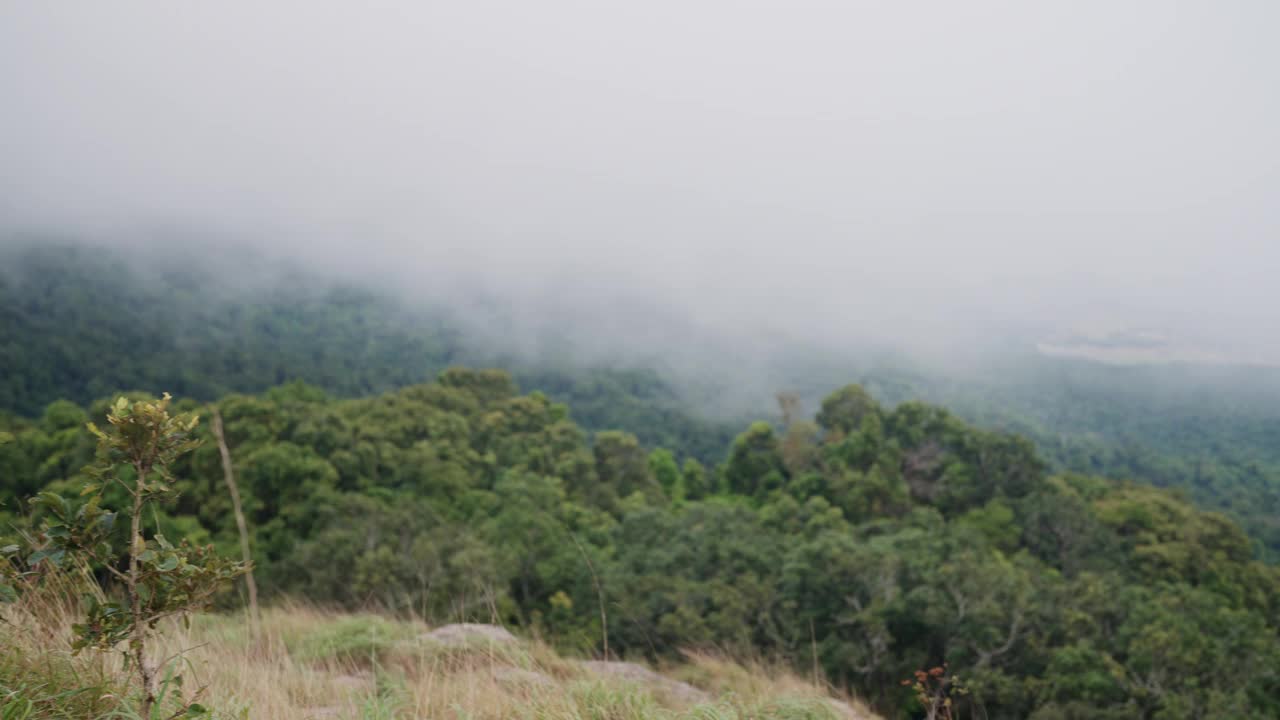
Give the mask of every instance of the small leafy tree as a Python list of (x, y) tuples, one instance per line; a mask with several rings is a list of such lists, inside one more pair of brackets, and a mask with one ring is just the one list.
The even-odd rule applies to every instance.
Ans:
[(960, 683), (959, 678), (953, 675), (948, 676), (945, 662), (944, 665), (925, 670), (914, 671), (913, 678), (902, 681), (902, 685), (911, 687), (916, 700), (924, 711), (926, 720), (957, 720), (955, 699), (969, 692)]
[[(15, 585), (20, 576), (17, 563), (17, 557), (20, 547), (16, 544), (7, 544), (0, 548), (0, 603), (7, 603), (15, 601), (17, 597), (17, 590)], [(0, 431), (0, 446), (13, 441), (13, 436), (7, 432)]]
[[(109, 591), (87, 595), (84, 622), (74, 625), (73, 648), (109, 651), (122, 645), (126, 663), (140, 686), (139, 716), (152, 719), (162, 664), (151, 659), (147, 646), (162, 619), (185, 614), (205, 606), (220, 587), (247, 570), (246, 565), (217, 557), (211, 546), (196, 547), (185, 541), (173, 544), (155, 529), (148, 540), (143, 525), (145, 511), (174, 494), (174, 479), (169, 470), (177, 458), (200, 444), (192, 433), (199, 419), (193, 415), (169, 415), (170, 396), (166, 393), (161, 400), (132, 402), (120, 397), (107, 413), (110, 431), (103, 431), (91, 422), (88, 427), (98, 441), (96, 461), (89, 470), (92, 481), (80, 495), (88, 499), (80, 503), (51, 492), (40, 493), (31, 503), (46, 512), (40, 536), (41, 548), (28, 557), (28, 565), (84, 562), (105, 571), (124, 588), (124, 600), (112, 600)], [(128, 541), (120, 548), (114, 531), (117, 513), (103, 507), (103, 492), (112, 485), (122, 489), (131, 501)], [(174, 717), (199, 714), (204, 708), (188, 701)]]

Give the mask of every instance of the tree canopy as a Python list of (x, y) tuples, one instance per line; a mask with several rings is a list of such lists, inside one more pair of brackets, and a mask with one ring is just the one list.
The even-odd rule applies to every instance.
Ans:
[[(1030, 441), (975, 428), (938, 407), (913, 402), (885, 408), (851, 386), (831, 395), (818, 425), (754, 423), (744, 429), (712, 469), (668, 449), (648, 448), (626, 432), (588, 432), (575, 422), (570, 409), (537, 392), (522, 395), (504, 371), (449, 368), (434, 382), (360, 399), (340, 399), (301, 383), (218, 399), (252, 534), (253, 555), (264, 594), (435, 617), (502, 621), (536, 632), (570, 650), (599, 652), (603, 634), (598, 604), (604, 601), (610, 650), (625, 655), (663, 657), (691, 646), (774, 655), (807, 667), (815, 656), (832, 682), (855, 689), (888, 714), (911, 712), (915, 699), (899, 682), (920, 668), (946, 663), (970, 688), (969, 702), (992, 718), (1280, 716), (1280, 572), (1254, 559), (1248, 536), (1225, 516), (1197, 509), (1175, 493), (1144, 485), (1051, 471)], [(56, 401), (35, 420), (9, 418), (2, 426), (13, 440), (0, 446), (6, 526), (39, 522), (23, 502), (38, 490), (76, 487), (95, 447), (83, 423), (106, 415), (106, 399), (84, 407)], [(165, 535), (213, 542), (226, 556), (237, 553), (237, 532), (215, 443), (206, 442), (174, 465), (178, 498), (154, 518)], [(187, 398), (178, 410), (199, 410), (199, 403)]]

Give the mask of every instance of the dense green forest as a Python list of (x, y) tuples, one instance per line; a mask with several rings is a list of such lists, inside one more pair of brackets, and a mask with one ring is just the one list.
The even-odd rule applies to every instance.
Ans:
[(1137, 480), (1182, 491), (1200, 506), (1223, 510), (1241, 523), (1256, 542), (1258, 554), (1273, 561), (1280, 557), (1280, 370), (1266, 367), (1110, 366), (1088, 361), (1031, 356), (993, 361), (989, 367), (957, 375), (902, 366), (852, 374), (886, 403), (918, 398), (943, 405), (982, 427), (1013, 432), (1032, 439), (1051, 466), (1058, 470)]
[[(573, 403), (576, 415), (588, 428), (623, 428), (650, 445), (663, 445), (708, 460), (719, 455), (732, 437), (734, 424), (693, 415), (676, 389), (650, 368), (552, 367), (522, 361), (511, 352), (470, 341), (458, 330), (461, 324), (445, 309), (426, 310), (410, 307), (387, 294), (271, 265), (259, 278), (242, 269), (264, 265), (263, 261), (215, 254), (198, 259), (186, 254), (147, 254), (66, 244), (26, 245), (0, 246), (0, 388), (0, 410), (34, 418), (50, 402), (61, 398), (84, 404), (118, 390), (165, 388), (179, 396), (210, 400), (230, 392), (258, 392), (292, 380), (303, 380), (338, 396), (363, 396), (426, 381), (452, 363), (509, 367), (524, 387), (541, 389), (557, 400)], [(151, 350), (147, 358), (136, 356), (140, 346)]]
[[(524, 389), (541, 391), (573, 408), (575, 420), (590, 432), (617, 428), (632, 433), (647, 447), (661, 446), (709, 465), (718, 462), (737, 428), (758, 417), (781, 421), (771, 396), (774, 391), (794, 392), (810, 409), (834, 388), (856, 380), (887, 406), (914, 399), (943, 405), (983, 428), (1009, 431), (1031, 438), (1052, 469), (1127, 479), (1183, 490), (1202, 507), (1224, 510), (1246, 528), (1260, 557), (1274, 560), (1280, 553), (1280, 370), (1262, 367), (1111, 366), (1085, 361), (1005, 354), (967, 370), (930, 366), (892, 355), (850, 355), (804, 347), (786, 349), (773, 362), (773, 374), (736, 384), (733, 352), (706, 359), (705, 366), (728, 369), (687, 376), (637, 365), (548, 364), (471, 336), (455, 309), (412, 305), (388, 292), (333, 281), (312, 273), (205, 248), (197, 260), (194, 251), (131, 251), (55, 243), (0, 246), (0, 409), (33, 419), (57, 398), (85, 404), (118, 390), (164, 388), (180, 396), (210, 401), (230, 392), (256, 392), (299, 379), (340, 397), (360, 397), (426, 381), (451, 364), (505, 367)], [(145, 359), (136, 354), (139, 347), (152, 349)]]
[[(911, 711), (910, 693), (898, 683), (919, 668), (946, 662), (967, 684), (972, 716), (998, 718), (1168, 718), (1280, 716), (1280, 570), (1253, 559), (1248, 537), (1224, 516), (1197, 510), (1168, 491), (1088, 476), (1050, 474), (1028, 440), (974, 428), (940, 408), (912, 402), (886, 409), (855, 385), (826, 397), (815, 422), (797, 419), (781, 430), (762, 422), (745, 427), (714, 468), (659, 448), (649, 450), (626, 432), (602, 432), (589, 441), (568, 408), (539, 393), (520, 395), (507, 372), (455, 368), (435, 381), (364, 399), (339, 399), (300, 383), (218, 400), (252, 529), (258, 580), (267, 593), (350, 607), (374, 606), (436, 618), (501, 619), (577, 652), (599, 651), (606, 632), (612, 651), (660, 658), (691, 646), (782, 657), (804, 668), (816, 658), (832, 681), (855, 688), (890, 716)], [(45, 487), (75, 495), (95, 445), (84, 424), (107, 410), (105, 399), (85, 408), (68, 401), (53, 402), (36, 420), (9, 419), (0, 455), (6, 526), (29, 527), (40, 518), (23, 516), (22, 499)], [(237, 538), (216, 445), (208, 441), (177, 469), (182, 495), (172, 512), (150, 518), (169, 536), (211, 541), (233, 555)]]

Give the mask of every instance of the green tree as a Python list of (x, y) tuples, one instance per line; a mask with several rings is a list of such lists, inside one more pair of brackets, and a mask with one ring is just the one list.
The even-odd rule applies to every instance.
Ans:
[(712, 488), (707, 478), (707, 473), (704, 467), (695, 458), (690, 458), (685, 461), (681, 471), (681, 480), (683, 487), (683, 495), (686, 500), (698, 500), (704, 498), (711, 493)]
[[(193, 415), (170, 415), (168, 393), (161, 400), (129, 402), (120, 397), (106, 415), (112, 430), (104, 432), (91, 423), (88, 428), (98, 439), (97, 461), (89, 473), (95, 481), (80, 494), (89, 500), (79, 504), (52, 492), (41, 493), (33, 504), (46, 513), (39, 537), (40, 547), (27, 558), (29, 563), (93, 562), (103, 568), (124, 587), (125, 601), (101, 601), (89, 594), (84, 623), (76, 625), (73, 647), (111, 650), (124, 643), (128, 665), (136, 676), (140, 692), (139, 715), (151, 719), (160, 669), (148, 651), (148, 643), (161, 620), (173, 615), (183, 615), (204, 606), (219, 588), (246, 570), (245, 565), (217, 557), (211, 546), (196, 547), (183, 540), (177, 546), (156, 531), (147, 539), (143, 523), (145, 511), (174, 493), (175, 479), (170, 470), (179, 457), (195, 448), (200, 442), (191, 435), (199, 420)], [(112, 532), (117, 514), (102, 507), (103, 490), (109, 486), (120, 488), (132, 499), (128, 514), (130, 527), (124, 549), (113, 545)], [(184, 706), (182, 714), (204, 711), (191, 701)]]
[(771, 425), (762, 421), (757, 421), (735, 439), (725, 469), (725, 476), (729, 491), (737, 494), (761, 497), (768, 492), (783, 487), (786, 481), (786, 467), (780, 452), (778, 440)]
[(681, 477), (681, 472), (672, 453), (664, 448), (658, 448), (649, 453), (648, 462), (650, 474), (656, 479), (668, 498), (676, 499)]
[(879, 404), (860, 385), (848, 385), (831, 394), (824, 399), (816, 419), (819, 425), (827, 431), (843, 435), (859, 429), (865, 417), (879, 412)]
[(608, 498), (624, 498), (634, 493), (642, 493), (651, 503), (662, 499), (662, 489), (651, 474), (647, 456), (637, 439), (632, 434), (606, 430), (596, 436), (594, 446), (595, 465), (598, 487), (595, 491), (604, 502), (611, 502)]

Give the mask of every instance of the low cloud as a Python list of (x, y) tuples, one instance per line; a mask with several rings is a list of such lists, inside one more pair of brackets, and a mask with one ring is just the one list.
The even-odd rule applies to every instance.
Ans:
[(1274, 324), (1280, 179), (1280, 62), (1271, 37), (1280, 9), (1266, 2), (1015, 3), (743, 2), (479, 2), (462, 3), (8, 3), (0, 11), (0, 222), (10, 237), (32, 232), (116, 243), (170, 239), (238, 244), (439, 301), (466, 292), (507, 299), (507, 319), (518, 326), (580, 321), (612, 346), (627, 340), (650, 353), (693, 335), (751, 337), (764, 346), (800, 342), (833, 347), (864, 343), (949, 353), (1013, 339), (1030, 343), (1102, 325), (1149, 332), (1229, 358), (1280, 359)]

